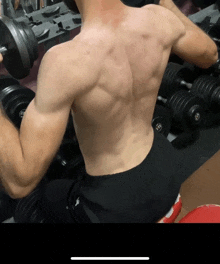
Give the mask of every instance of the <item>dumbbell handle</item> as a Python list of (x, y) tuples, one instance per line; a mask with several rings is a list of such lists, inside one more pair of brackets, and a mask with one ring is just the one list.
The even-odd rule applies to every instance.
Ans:
[[(185, 86), (186, 87), (190, 90), (192, 88), (192, 84), (186, 82), (182, 80), (180, 84)], [(166, 103), (168, 100), (160, 96), (158, 96), (158, 100), (164, 102), (162, 103)]]
[(220, 39), (216, 38), (212, 38), (213, 40), (214, 41), (220, 43)]
[(7, 48), (5, 47), (0, 47), (0, 53), (3, 55), (5, 55), (6, 51), (7, 53)]
[(157, 100), (158, 98), (158, 101), (164, 102), (162, 103), (166, 104), (168, 100), (160, 96), (158, 96)]
[(187, 87), (189, 89), (193, 88), (192, 87), (192, 84), (188, 83), (184, 81), (181, 81), (181, 85), (183, 85)]

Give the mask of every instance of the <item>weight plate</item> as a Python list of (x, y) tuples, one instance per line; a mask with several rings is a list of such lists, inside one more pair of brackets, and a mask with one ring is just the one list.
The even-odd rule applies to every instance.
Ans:
[(198, 127), (201, 123), (203, 121), (204, 115), (204, 109), (198, 104), (197, 106), (195, 103), (195, 105), (191, 107), (188, 111), (187, 116), (186, 118), (189, 123), (189, 127), (190, 126), (193, 128)]
[[(23, 116), (27, 108), (31, 101), (26, 98), (22, 98), (17, 98), (17, 100), (11, 100), (11, 101), (7, 107), (7, 108), (5, 111), (8, 117), (17, 128), (20, 128), (21, 123), (23, 118)], [(22, 100), (20, 101), (19, 99), (20, 99)]]
[(179, 116), (179, 112), (177, 112), (178, 106), (181, 100), (181, 96), (178, 94), (183, 90), (181, 90), (179, 91), (174, 94), (173, 95), (168, 101), (167, 104), (170, 109), (171, 109), (172, 113), (172, 115), (173, 119), (178, 120), (182, 118), (183, 117)]
[(169, 109), (160, 105), (156, 105), (154, 115), (152, 122), (152, 127), (158, 131), (158, 132), (162, 134), (166, 137), (167, 137), (170, 131), (171, 127), (171, 114), (169, 110)]
[(39, 54), (38, 49), (38, 43), (34, 33), (30, 26), (28, 25), (24, 22), (20, 22), (21, 25), (24, 31), (27, 36), (28, 41), (30, 44), (31, 48), (33, 52), (33, 59), (34, 61), (38, 59)]
[(219, 113), (220, 101), (220, 86), (216, 88), (212, 95), (211, 102), (212, 102), (211, 106), (213, 109), (217, 109)]
[(19, 82), (15, 79), (10, 76), (0, 76), (0, 92), (7, 87), (13, 85), (19, 85)]
[(207, 103), (209, 104), (212, 103), (212, 95), (215, 90), (219, 85), (219, 81), (218, 78), (217, 78), (210, 76), (203, 75), (196, 79), (192, 86), (191, 91), (193, 94), (203, 99)]
[(2, 102), (3, 106), (8, 102), (10, 97), (13, 96), (22, 94), (29, 97), (29, 96), (34, 98), (35, 94), (32, 90), (29, 89), (19, 85), (12, 85), (7, 87), (1, 91), (0, 92), (0, 101)]
[(182, 122), (182, 120), (184, 116), (185, 111), (187, 111), (186, 106), (187, 108), (188, 100), (189, 100), (188, 96), (188, 92), (183, 90), (182, 90), (177, 94), (179, 95), (179, 99), (177, 103), (176, 101), (175, 108), (175, 113), (177, 117), (178, 115), (178, 122)]
[(24, 42), (28, 51), (30, 63), (30, 68), (32, 68), (33, 67), (34, 59), (33, 49), (32, 48), (27, 35), (24, 30), (20, 22), (19, 24), (17, 21), (14, 21), (14, 23), (17, 28), (22, 36)]
[(4, 65), (5, 67), (12, 76), (17, 79), (22, 79), (28, 76), (30, 71), (30, 57), (22, 36), (13, 21), (7, 17), (3, 16), (4, 17), (0, 17), (0, 46), (6, 47), (7, 51), (5, 55), (3, 55), (4, 61)]
[(3, 107), (6, 113), (9, 118), (17, 128), (20, 128), (21, 120), (22, 122), (23, 115), (26, 110), (26, 109), (35, 96), (35, 93), (31, 90), (27, 88), (25, 88), (19, 85), (14, 85), (3, 89), (0, 93), (0, 95)]

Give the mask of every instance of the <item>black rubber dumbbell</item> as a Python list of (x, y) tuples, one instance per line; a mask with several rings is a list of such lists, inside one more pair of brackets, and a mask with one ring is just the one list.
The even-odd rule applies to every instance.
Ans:
[[(66, 179), (70, 177), (74, 174), (74, 175), (77, 174), (78, 169), (82, 169), (80, 168), (86, 165), (84, 165), (84, 160), (79, 147), (78, 142), (73, 139), (74, 140), (64, 140), (56, 156), (51, 164), (51, 165), (47, 172), (46, 177), (49, 181), (57, 179)], [(71, 170), (75, 172), (71, 174), (69, 172)]]
[(170, 110), (168, 108), (161, 105), (157, 104), (155, 108), (154, 114), (152, 122), (152, 127), (157, 131), (166, 137), (167, 137), (170, 131), (171, 127), (171, 121), (172, 119)]
[(220, 107), (220, 79), (212, 76), (202, 75), (204, 76), (201, 76), (194, 81), (191, 88), (191, 93), (197, 96), (198, 96), (204, 100), (208, 106), (210, 110), (214, 110), (219, 111)]
[(13, 85), (19, 85), (19, 81), (18, 81), (9, 75), (1, 75), (0, 78), (0, 91), (6, 87)]
[(14, 84), (10, 85), (10, 82), (15, 83), (14, 79), (8, 79), (5, 83), (5, 88), (3, 84), (4, 83), (4, 79), (1, 83), (0, 98), (0, 100), (2, 105), (5, 112), (9, 118), (17, 128), (20, 128), (21, 122), (25, 112), (28, 106), (35, 96), (35, 93), (31, 90), (18, 84)]
[(18, 85), (14, 85), (7, 87), (0, 91), (0, 100), (7, 115), (17, 128), (20, 128), (21, 122), (23, 118), (25, 112), (28, 106), (35, 96), (35, 93), (31, 90), (22, 86)]
[(9, 18), (3, 15), (0, 19), (0, 52), (3, 56), (3, 63), (5, 67), (12, 76), (17, 79), (22, 79), (28, 76), (35, 60), (38, 58), (38, 43), (34, 33), (30, 26), (23, 22), (18, 23), (17, 21)]
[(170, 109), (172, 114), (172, 126), (174, 126), (182, 130), (186, 131), (198, 129), (202, 127), (204, 123), (205, 115), (206, 117), (207, 106), (203, 100), (184, 90), (179, 90), (179, 91), (175, 93), (169, 98), (165, 99), (159, 96), (158, 99), (159, 101), (164, 103), (164, 105)]
[(192, 83), (196, 78), (197, 77), (192, 70), (188, 67), (176, 63), (170, 62), (167, 66), (165, 71), (159, 91), (159, 96), (161, 96), (165, 98), (168, 98), (181, 89), (185, 89), (187, 90), (191, 88), (192, 84)]
[(208, 108), (213, 109), (219, 109), (220, 105), (219, 90), (220, 92), (220, 78), (209, 75), (201, 75), (195, 79), (198, 73), (194, 74), (191, 69), (185, 67), (174, 63), (169, 63), (165, 72), (161, 86), (159, 92), (159, 96), (166, 98), (170, 97), (177, 91), (185, 88), (186, 91), (190, 91), (193, 95), (200, 98), (206, 102)]

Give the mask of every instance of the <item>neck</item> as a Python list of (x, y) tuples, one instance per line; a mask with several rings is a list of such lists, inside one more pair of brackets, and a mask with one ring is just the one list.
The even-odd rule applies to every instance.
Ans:
[(85, 24), (91, 24), (91, 22), (98, 22), (107, 23), (115, 17), (116, 18), (120, 18), (120, 15), (122, 12), (126, 7), (120, 0), (75, 0), (75, 1), (80, 12), (82, 18), (82, 22), (85, 27)]

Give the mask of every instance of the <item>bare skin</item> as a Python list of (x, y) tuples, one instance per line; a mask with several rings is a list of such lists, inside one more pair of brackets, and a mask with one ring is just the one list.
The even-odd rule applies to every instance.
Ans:
[[(116, 19), (109, 20), (108, 16), (99, 16), (94, 26), (85, 22), (82, 33), (75, 39), (84, 50), (89, 53), (89, 60), (93, 68), (98, 74), (94, 86), (75, 99), (74, 104), (74, 121), (81, 150), (85, 160), (87, 173), (93, 176), (98, 176), (123, 172), (139, 165), (146, 157), (152, 146), (154, 136), (151, 124), (159, 88), (171, 51), (174, 41), (179, 37), (179, 33), (169, 34), (170, 28), (168, 24), (166, 29), (160, 22), (161, 17), (168, 15), (164, 9), (153, 5), (149, 5), (142, 9), (126, 8), (120, 8), (120, 2), (116, 1), (119, 6), (115, 12), (110, 15)], [(76, 1), (85, 17), (88, 12), (92, 21), (93, 12), (89, 12), (89, 4), (82, 1)], [(99, 10), (97, 6), (92, 5), (94, 9)], [(102, 25), (108, 23), (108, 27)], [(95, 41), (91, 40), (95, 36)]]
[[(65, 132), (70, 110), (72, 110), (76, 133), (85, 162), (87, 173), (93, 176), (98, 176), (122, 172), (139, 165), (147, 156), (152, 146), (154, 135), (151, 123), (160, 85), (171, 51), (175, 52), (184, 58), (183, 48), (187, 42), (182, 39), (186, 34), (185, 26), (171, 11), (159, 6), (149, 5), (141, 9), (132, 8), (124, 5), (118, 0), (77, 0), (76, 2), (82, 15), (83, 25), (81, 33), (71, 41), (54, 47), (44, 56), (40, 68), (38, 78), (38, 86), (36, 96), (29, 106), (25, 114), (19, 132), (4, 115), (0, 114), (1, 131), (0, 136), (0, 176), (2, 184), (12, 198), (21, 198), (27, 196), (37, 185), (44, 176), (58, 150)], [(202, 32), (200, 39), (200, 48), (195, 49), (194, 62), (203, 67), (209, 67), (216, 62), (217, 58), (213, 41)], [(208, 44), (208, 53), (204, 51)]]
[[(75, 99), (74, 104), (74, 119), (77, 136), (85, 161), (87, 173), (93, 176), (99, 176), (109, 174), (114, 174), (128, 170), (140, 164), (146, 157), (152, 146), (154, 136), (151, 124), (159, 86), (168, 60), (171, 48), (171, 38), (163, 39), (162, 35), (155, 40), (155, 28), (150, 26), (148, 30), (144, 25), (151, 23), (154, 18), (154, 13), (150, 8), (147, 10), (137, 10), (129, 9), (123, 21), (116, 21), (107, 27), (103, 27), (102, 24), (87, 28), (85, 26), (82, 32), (75, 41), (79, 43), (81, 49), (89, 52), (89, 59), (94, 70), (98, 73), (93, 86)], [(95, 40), (87, 44), (89, 39), (96, 34)], [(138, 19), (134, 22), (135, 12), (137, 13)], [(164, 44), (169, 47), (164, 49)], [(95, 66), (91, 63), (96, 61)], [(161, 45), (162, 41), (166, 42)], [(139, 31), (137, 26), (139, 23)]]

